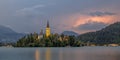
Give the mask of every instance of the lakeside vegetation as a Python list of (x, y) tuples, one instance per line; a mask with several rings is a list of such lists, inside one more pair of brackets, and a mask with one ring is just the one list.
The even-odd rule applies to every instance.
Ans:
[(77, 38), (74, 36), (65, 36), (62, 34), (63, 35), (54, 34), (53, 36), (53, 34), (48, 37), (44, 37), (46, 36), (44, 34), (43, 37), (39, 39), (38, 38), (38, 34), (34, 33), (36, 34), (30, 34), (26, 36), (25, 36), (18, 41), (16, 45), (16, 47), (68, 47), (66, 46), (70, 47), (68, 46), (75, 47), (79, 47), (81, 43), (81, 41), (75, 39)]

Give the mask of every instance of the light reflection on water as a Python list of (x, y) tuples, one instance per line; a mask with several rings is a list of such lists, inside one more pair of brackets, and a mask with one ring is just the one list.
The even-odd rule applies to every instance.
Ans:
[(37, 49), (36, 48), (35, 55), (35, 60), (40, 60), (40, 51)]
[(82, 47), (80, 48), (0, 48), (0, 60), (120, 60), (120, 47)]
[(59, 60), (63, 60), (63, 51), (61, 49), (59, 52)]
[(37, 48), (35, 51), (35, 60), (42, 60), (42, 58), (44, 58), (46, 60), (51, 60), (51, 52), (49, 47), (47, 50), (46, 48), (45, 55), (46, 56), (42, 57), (40, 57), (40, 52)]
[(51, 60), (51, 52), (49, 48), (46, 50), (46, 60)]
[[(35, 54), (35, 59), (38, 60), (57, 60), (55, 59), (60, 60), (120, 60), (119, 55), (120, 57), (120, 48), (117, 48), (116, 50), (115, 46), (113, 50), (113, 48), (101, 48), (103, 47), (98, 48), (90, 47), (92, 48), (89, 47), (87, 48), (59, 48), (61, 49), (57, 48), (53, 48), (53, 49), (48, 48), (43, 51), (42, 49), (41, 53), (42, 51), (42, 54), (40, 54), (40, 50), (36, 49)], [(43, 57), (39, 56), (41, 55), (45, 55)]]

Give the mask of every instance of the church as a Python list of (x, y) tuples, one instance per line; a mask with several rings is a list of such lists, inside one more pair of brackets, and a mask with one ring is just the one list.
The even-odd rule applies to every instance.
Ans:
[[(51, 35), (51, 31), (49, 23), (49, 21), (47, 21), (47, 23), (45, 33), (45, 37), (49, 37)], [(44, 32), (43, 34), (43, 30), (42, 29), (39, 35), (38, 34), (38, 39), (43, 38)]]
[(47, 21), (46, 32), (45, 34), (47, 38), (48, 37), (52, 34), (51, 33), (49, 23), (49, 21)]

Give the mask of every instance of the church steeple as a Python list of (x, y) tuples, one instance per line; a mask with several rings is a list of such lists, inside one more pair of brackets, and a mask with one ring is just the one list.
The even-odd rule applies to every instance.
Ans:
[(38, 39), (44, 38), (43, 37), (43, 30), (41, 28), (41, 31), (39, 35), (38, 34)]
[(49, 23), (49, 21), (47, 21), (46, 32), (46, 37), (49, 37), (51, 34)]
[(41, 29), (40, 35), (43, 35), (43, 29)]
[(49, 28), (49, 21), (47, 21), (47, 28)]

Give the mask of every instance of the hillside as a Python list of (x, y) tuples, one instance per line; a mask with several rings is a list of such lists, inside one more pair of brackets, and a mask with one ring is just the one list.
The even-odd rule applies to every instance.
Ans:
[(65, 31), (61, 33), (68, 36), (74, 36), (72, 35), (77, 36), (79, 35), (79, 34), (75, 32), (71, 31)]
[(20, 38), (23, 36), (24, 36), (24, 34), (18, 33), (14, 31), (10, 28), (0, 25), (0, 43), (3, 42), (1, 43), (8, 42), (15, 42)]
[(110, 25), (100, 30), (95, 32), (91, 32), (80, 35), (79, 34), (79, 38), (78, 36), (79, 40), (86, 42), (94, 43), (99, 44), (105, 44), (109, 43), (107, 44), (112, 43), (120, 43), (120, 22), (116, 22), (116, 23)]

